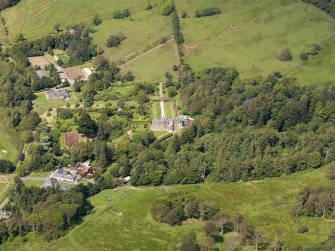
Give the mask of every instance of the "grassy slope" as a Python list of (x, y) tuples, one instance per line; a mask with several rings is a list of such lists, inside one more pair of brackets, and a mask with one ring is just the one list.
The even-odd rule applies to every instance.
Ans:
[[(0, 119), (3, 123), (0, 123), (0, 159), (7, 159), (13, 162), (15, 164), (17, 160), (21, 149), (23, 145), (22, 144), (19, 133), (12, 129), (7, 127), (5, 120), (5, 111), (0, 111)], [(8, 152), (6, 153), (2, 152), (2, 150), (4, 150)]]
[[(61, 0), (57, 1), (49, 0), (44, 1), (38, 0), (23, 0), (17, 6), (4, 11), (4, 16), (10, 29), (10, 38), (13, 39), (17, 34), (22, 32), (28, 39), (34, 39), (42, 37), (53, 32), (53, 27), (55, 23), (60, 23), (63, 28), (68, 25), (82, 22), (90, 26), (92, 18), (97, 14), (101, 17), (103, 21), (101, 25), (93, 28), (97, 31), (93, 34), (94, 42), (105, 50), (105, 55), (111, 59), (117, 61), (120, 59), (127, 61), (158, 45), (159, 40), (163, 37), (167, 37), (171, 35), (171, 31), (170, 18), (161, 16), (157, 7), (149, 11), (144, 11), (147, 0), (133, 0), (129, 1), (115, 0), (101, 0), (97, 1), (91, 0)], [(176, 60), (172, 49), (168, 46), (167, 51), (159, 52), (144, 59), (145, 61), (149, 60), (153, 60), (149, 67), (155, 69), (155, 72), (166, 72)], [(123, 32), (126, 38), (118, 48), (106, 49), (106, 41), (110, 35), (116, 34), (119, 30)], [(111, 18), (114, 10), (129, 8), (132, 13), (132, 21), (128, 19), (122, 20), (118, 20)], [(146, 67), (143, 63), (143, 61), (139, 61), (139, 70), (134, 65), (134, 71), (137, 72), (144, 70), (140, 67)], [(159, 64), (156, 63), (159, 56), (165, 56), (167, 59), (160, 58)], [(168, 64), (168, 68), (162, 69), (166, 60)], [(173, 58), (171, 64), (171, 57)]]
[[(157, 199), (172, 193), (192, 195), (214, 203), (223, 210), (234, 216), (238, 213), (245, 215), (257, 228), (265, 234), (265, 242), (271, 242), (274, 238), (276, 230), (280, 230), (280, 237), (289, 245), (301, 245), (306, 247), (325, 239), (334, 224), (322, 218), (304, 217), (292, 217), (290, 213), (296, 199), (298, 191), (303, 187), (307, 186), (311, 187), (334, 184), (326, 179), (327, 167), (316, 170), (309, 170), (297, 174), (247, 183), (235, 183), (192, 185), (132, 189), (123, 187), (116, 192), (106, 190), (90, 199), (96, 208), (96, 213), (86, 217), (84, 222), (61, 239), (47, 243), (38, 238), (32, 238), (26, 243), (12, 242), (2, 246), (2, 250), (51, 250), (103, 250), (107, 249), (114, 250), (175, 250), (183, 235), (188, 232), (193, 231), (198, 232), (198, 239), (202, 238), (202, 223), (196, 221), (187, 223), (177, 227), (171, 227), (153, 221), (150, 215), (150, 207)], [(309, 226), (309, 232), (305, 234), (298, 234), (297, 229), (302, 225)]]
[[(242, 77), (250, 77), (256, 75), (266, 75), (275, 70), (279, 70), (285, 73), (300, 65), (299, 54), (308, 49), (311, 44), (316, 43), (324, 45), (326, 41), (335, 37), (334, 20), (324, 13), (312, 6), (297, 0), (264, 0), (260, 1), (244, 0), (210, 0), (206, 1), (196, 0), (176, 1), (179, 11), (187, 10), (190, 16), (194, 16), (194, 10), (210, 6), (219, 6), (224, 13), (218, 16), (197, 19), (193, 18), (181, 19), (187, 47), (186, 62), (191, 64), (195, 69), (221, 65), (234, 65), (241, 73)], [(334, 73), (329, 71), (329, 64), (333, 64), (333, 57), (328, 57), (328, 61), (320, 59), (318, 68), (322, 72), (332, 74), (319, 74), (317, 79), (321, 82), (335, 79)], [(300, 80), (304, 83), (308, 83), (313, 76), (317, 63), (312, 63), (305, 66), (298, 75)], [(278, 49), (286, 46), (291, 49), (294, 59), (290, 62), (281, 62), (276, 59)], [(334, 51), (334, 45), (329, 44), (324, 50)]]
[[(237, 67), (243, 77), (251, 77), (257, 75), (266, 75), (276, 69), (293, 76), (297, 75), (299, 81), (305, 84), (317, 81), (324, 82), (335, 80), (335, 75), (330, 67), (334, 61), (335, 46), (333, 42), (335, 39), (334, 20), (318, 9), (299, 0), (264, 0), (255, 2), (251, 0), (180, 0), (176, 2), (179, 12), (187, 10), (189, 16), (193, 17), (195, 10), (211, 6), (219, 6), (223, 12), (220, 16), (197, 19), (193, 18), (181, 19), (186, 42), (186, 62), (191, 64), (197, 70), (212, 66), (232, 65)], [(133, 0), (129, 1), (115, 0), (102, 0), (98, 1), (88, 0), (59, 1), (45, 0), (23, 0), (19, 5), (4, 11), (11, 38), (22, 31), (30, 40), (41, 37), (51, 32), (55, 23), (59, 22), (64, 27), (69, 24), (83, 22), (90, 25), (93, 16), (99, 14), (104, 22), (96, 28), (97, 32), (93, 34), (95, 42), (106, 50), (104, 54), (113, 60), (128, 60), (135, 57), (156, 46), (160, 38), (171, 34), (170, 18), (161, 16), (157, 7), (150, 11), (143, 10), (147, 0)], [(133, 70), (138, 76), (138, 80), (157, 80), (162, 78), (161, 73), (171, 69), (171, 65), (178, 60), (171, 45), (169, 48), (159, 48), (124, 67)], [(323, 52), (302, 67), (298, 55), (314, 43), (323, 45)], [(119, 31), (123, 31), (127, 38), (119, 48), (107, 49), (105, 45), (107, 38)], [(291, 62), (279, 62), (276, 58), (278, 49), (287, 45), (292, 51), (294, 58)], [(133, 20), (114, 20), (111, 15), (115, 9), (131, 8)]]
[(153, 82), (165, 79), (165, 75), (166, 71), (172, 71), (172, 67), (174, 64), (178, 64), (178, 60), (176, 46), (173, 40), (148, 52), (121, 66), (121, 69), (125, 72), (131, 70), (136, 77), (135, 81), (153, 81)]

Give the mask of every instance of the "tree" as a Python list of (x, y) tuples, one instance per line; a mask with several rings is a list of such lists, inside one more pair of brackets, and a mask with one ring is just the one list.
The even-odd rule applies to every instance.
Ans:
[(15, 166), (14, 165), (11, 161), (5, 160), (0, 160), (0, 173), (11, 173), (15, 170)]
[(262, 239), (263, 235), (261, 232), (255, 231), (254, 230), (254, 235), (255, 247), (256, 251), (257, 251), (260, 243)]
[(57, 24), (54, 24), (54, 29), (55, 33), (57, 33), (61, 31), (61, 28), (59, 27), (61, 27), (59, 23), (55, 23)]
[(284, 61), (290, 61), (292, 59), (292, 55), (289, 48), (285, 47), (287, 48), (283, 48), (278, 51), (278, 55), (277, 56), (279, 60)]
[(213, 246), (214, 248), (215, 242), (215, 241), (213, 237), (209, 236), (205, 236), (201, 245), (201, 251), (208, 251), (212, 250)]
[(121, 45), (122, 40), (121, 39), (119, 36), (113, 35), (107, 40), (107, 46), (108, 48), (117, 47), (120, 45)]
[(23, 140), (26, 144), (30, 143), (34, 140), (32, 131), (28, 130), (30, 131), (27, 130), (27, 131), (22, 132), (21, 136), (22, 142)]
[(97, 26), (101, 24), (102, 22), (102, 20), (97, 14), (93, 19), (92, 21), (93, 25)]
[(151, 3), (150, 0), (148, 0), (146, 5), (144, 9), (147, 10), (151, 10), (153, 8)]
[(217, 233), (217, 228), (216, 224), (215, 224), (211, 221), (210, 221), (206, 223), (203, 228), (205, 233), (207, 234), (205, 235), (211, 236), (215, 236)]
[(160, 4), (160, 9), (161, 13), (163, 16), (167, 16), (171, 14), (171, 13), (175, 11), (175, 5), (173, 0), (161, 0), (159, 6)]
[(83, 114), (78, 121), (78, 132), (85, 135), (85, 136), (92, 137), (96, 136), (97, 130), (98, 132), (98, 127), (96, 123), (90, 116), (88, 113), (84, 112)]
[(308, 54), (306, 53), (301, 53), (300, 55), (300, 59), (303, 61), (307, 61), (308, 59)]
[(199, 202), (196, 200), (191, 200), (186, 204), (185, 208), (186, 212), (186, 215), (190, 218), (199, 218), (200, 215), (199, 210)]
[(216, 225), (219, 229), (222, 236), (224, 234), (224, 230), (228, 222), (228, 215), (224, 214), (220, 215), (219, 215), (215, 222)]
[(181, 242), (180, 249), (182, 251), (195, 251), (199, 250), (197, 242), (197, 237), (195, 233), (190, 233), (186, 235), (185, 235)]

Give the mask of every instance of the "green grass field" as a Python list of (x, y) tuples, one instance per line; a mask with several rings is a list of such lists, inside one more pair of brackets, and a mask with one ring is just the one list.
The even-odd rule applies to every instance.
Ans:
[(139, 82), (144, 81), (150, 81), (155, 82), (165, 79), (165, 73), (168, 71), (172, 71), (173, 64), (178, 64), (178, 58), (176, 46), (173, 40), (171, 41), (143, 54), (121, 66), (122, 72), (132, 71), (136, 77), (135, 80)]
[(19, 154), (23, 146), (23, 144), (20, 138), (20, 134), (6, 125), (5, 116), (4, 112), (6, 111), (1, 110), (0, 113), (0, 118), (2, 122), (1, 124), (0, 122), (0, 159), (6, 159), (11, 161), (15, 164), (18, 159)]
[(166, 115), (167, 118), (172, 118), (176, 117), (176, 116), (173, 106), (173, 102), (171, 101), (165, 101), (164, 103)]
[[(211, 0), (207, 1), (197, 0), (176, 1), (179, 12), (185, 9), (192, 18), (181, 19), (183, 32), (186, 42), (186, 63), (190, 64), (197, 70), (214, 66), (235, 66), (243, 78), (258, 75), (266, 75), (275, 70), (285, 73), (291, 71), (300, 65), (299, 54), (307, 50), (312, 44), (322, 44), (324, 52), (317, 56), (303, 67), (297, 70), (298, 79), (301, 83), (305, 84), (315, 80), (319, 82), (326, 82), (335, 79), (335, 73), (329, 70), (334, 63), (334, 43), (327, 42), (335, 37), (335, 20), (315, 7), (296, 0), (264, 0), (260, 1), (244, 0)], [(193, 18), (195, 10), (211, 6), (219, 6), (223, 13), (217, 16), (197, 19)], [(289, 62), (280, 62), (276, 57), (278, 50), (283, 47), (289, 47), (293, 55), (293, 60)], [(330, 51), (333, 55), (327, 55)], [(295, 75), (294, 71), (289, 75)], [(317, 69), (319, 73), (315, 75)]]
[(155, 119), (161, 118), (161, 114), (160, 103), (159, 101), (154, 101), (152, 104), (152, 118)]
[(28, 187), (41, 187), (44, 183), (44, 181), (38, 180), (28, 180), (24, 181), (25, 186)]
[[(333, 181), (326, 180), (327, 166), (316, 170), (310, 170), (289, 176), (244, 183), (230, 183), (172, 186), (130, 188), (126, 187), (120, 188), (115, 192), (111, 190), (106, 190), (90, 199), (96, 209), (95, 213), (86, 217), (83, 223), (72, 230), (63, 238), (48, 243), (43, 241), (38, 237), (29, 236), (29, 242), (21, 243), (17, 240), (1, 246), (1, 250), (104, 250), (108, 249), (115, 250), (176, 250), (183, 235), (191, 231), (197, 232), (199, 241), (203, 238), (202, 227), (204, 223), (197, 221), (188, 221), (181, 226), (173, 227), (156, 222), (151, 218), (150, 209), (157, 199), (173, 194), (185, 194), (196, 197), (214, 204), (233, 217), (239, 213), (245, 215), (251, 223), (255, 225), (258, 230), (264, 233), (264, 241), (270, 243), (275, 237), (276, 232), (280, 232), (280, 238), (289, 246), (301, 245), (307, 247), (326, 239), (334, 224), (326, 219), (310, 217), (292, 217), (291, 211), (300, 189), (306, 186), (311, 187), (322, 185), (332, 185)], [(303, 234), (297, 233), (298, 228), (303, 225), (308, 226), (310, 232)], [(224, 250), (229, 241), (227, 235), (227, 241), (218, 245)]]
[[(115, 0), (102, 0), (98, 1), (90, 0), (72, 0), (74, 1), (62, 0), (57, 1), (49, 0), (44, 1), (36, 0), (23, 0), (18, 5), (13, 8), (7, 9), (3, 14), (10, 29), (10, 38), (13, 39), (17, 34), (22, 32), (28, 39), (34, 39), (42, 37), (53, 32), (54, 23), (60, 23), (63, 29), (70, 24), (84, 23), (90, 27), (94, 16), (98, 14), (103, 21), (101, 25), (93, 28), (97, 31), (93, 35), (95, 43), (105, 50), (105, 55), (114, 60), (127, 60), (151, 48), (155, 47), (161, 38), (170, 36), (172, 32), (169, 17), (162, 17), (157, 7), (149, 11), (143, 10), (148, 0), (133, 0), (129, 1)], [(106, 41), (110, 35), (114, 35), (121, 30), (127, 38), (120, 47), (111, 49), (106, 48)], [(118, 20), (111, 18), (114, 10), (129, 8), (132, 14), (132, 19)], [(156, 0), (150, 1), (154, 4)]]
[[(186, 10), (190, 18), (181, 19), (182, 29), (185, 39), (185, 60), (196, 70), (217, 66), (235, 66), (243, 78), (265, 75), (277, 70), (289, 76), (297, 76), (300, 83), (304, 84), (329, 82), (335, 80), (335, 75), (330, 66), (334, 64), (335, 40), (334, 20), (329, 16), (320, 10), (299, 0), (264, 0), (255, 2), (251, 0), (180, 0), (176, 2), (179, 13)], [(35, 39), (53, 32), (53, 25), (58, 22), (65, 28), (67, 25), (82, 22), (90, 26), (94, 15), (99, 14), (103, 21), (101, 25), (95, 27), (94, 42), (105, 50), (104, 54), (112, 60), (119, 62), (129, 62), (122, 66), (124, 71), (132, 70), (135, 74), (137, 81), (157, 81), (163, 78), (165, 71), (170, 70), (173, 64), (178, 63), (175, 44), (172, 40), (163, 46), (159, 47), (159, 40), (163, 37), (171, 38), (171, 26), (169, 17), (161, 17), (158, 6), (149, 11), (143, 10), (147, 0), (136, 0), (128, 1), (116, 0), (112, 1), (104, 0), (97, 2), (92, 0), (74, 1), (61, 0), (57, 1), (47, 0), (23, 0), (18, 5), (3, 12), (12, 40), (20, 31), (29, 39)], [(316, 43), (322, 46), (321, 53), (302, 66), (299, 57), (300, 53), (305, 52), (311, 45)], [(223, 14), (217, 16), (201, 18), (194, 18), (195, 11), (209, 6), (217, 6), (221, 8)], [(127, 38), (118, 48), (107, 49), (105, 44), (108, 37), (122, 30)], [(293, 55), (293, 60), (289, 62), (279, 62), (276, 57), (278, 50), (283, 47), (289, 47)], [(132, 11), (132, 19), (116, 20), (111, 17), (114, 10), (128, 8)]]

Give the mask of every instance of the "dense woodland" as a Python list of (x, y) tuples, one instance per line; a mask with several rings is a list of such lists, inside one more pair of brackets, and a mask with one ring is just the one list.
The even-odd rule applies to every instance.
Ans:
[(21, 180), (18, 177), (15, 181), (15, 187), (11, 192), (10, 197), (11, 203), (6, 207), (11, 211), (12, 216), (7, 222), (7, 224), (0, 224), (1, 240), (1, 244), (8, 239), (19, 235), (22, 236), (29, 232), (42, 234), (47, 241), (61, 236), (73, 225), (79, 222), (83, 216), (90, 212), (92, 207), (86, 199), (84, 194), (73, 190), (67, 191), (62, 191), (57, 188), (40, 189), (35, 187), (30, 188), (26, 188)]
[(333, 17), (335, 17), (335, 5), (334, 1), (330, 0), (302, 0), (305, 2), (312, 4), (318, 8), (322, 9), (324, 11)]

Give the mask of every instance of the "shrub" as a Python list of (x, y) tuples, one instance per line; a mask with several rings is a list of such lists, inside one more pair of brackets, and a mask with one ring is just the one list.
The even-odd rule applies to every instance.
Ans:
[(277, 56), (279, 60), (284, 61), (290, 61), (292, 59), (292, 55), (289, 48), (285, 47), (287, 48), (284, 48), (280, 49)]
[(101, 24), (102, 23), (102, 19), (100, 18), (98, 17), (100, 16), (95, 16), (92, 21), (93, 25), (97, 26)]
[(175, 7), (174, 2), (173, 0), (161, 0), (160, 3), (160, 9), (161, 13), (163, 16), (167, 16), (171, 14), (171, 13), (175, 11)]
[(13, 163), (7, 160), (0, 160), (0, 173), (12, 173), (15, 169), (15, 167)]
[(160, 44), (165, 44), (167, 41), (167, 37), (162, 37), (160, 40)]
[(116, 19), (123, 19), (127, 17), (131, 16), (131, 13), (129, 9), (126, 9), (122, 10), (117, 10), (113, 12), (113, 18)]
[(188, 17), (187, 12), (183, 11), (181, 17), (183, 18), (187, 18)]
[(177, 95), (177, 91), (175, 86), (172, 86), (168, 87), (168, 94), (169, 98), (172, 98)]
[(307, 226), (300, 226), (298, 230), (298, 233), (307, 233), (309, 230)]
[(107, 41), (107, 46), (108, 48), (117, 47), (120, 45), (121, 45), (122, 40), (119, 36), (115, 35), (112, 35)]
[(148, 1), (144, 9), (147, 10), (151, 10), (153, 8), (151, 3), (150, 0), (148, 0)]
[(315, 44), (311, 46), (308, 51), (308, 55), (317, 55), (321, 48), (319, 45)]
[(218, 7), (210, 7), (212, 8), (207, 8), (201, 11), (199, 11), (200, 17), (205, 17), (218, 15), (222, 12), (221, 11)]
[(308, 54), (306, 53), (301, 53), (300, 55), (300, 59), (303, 61), (307, 61), (308, 59)]

